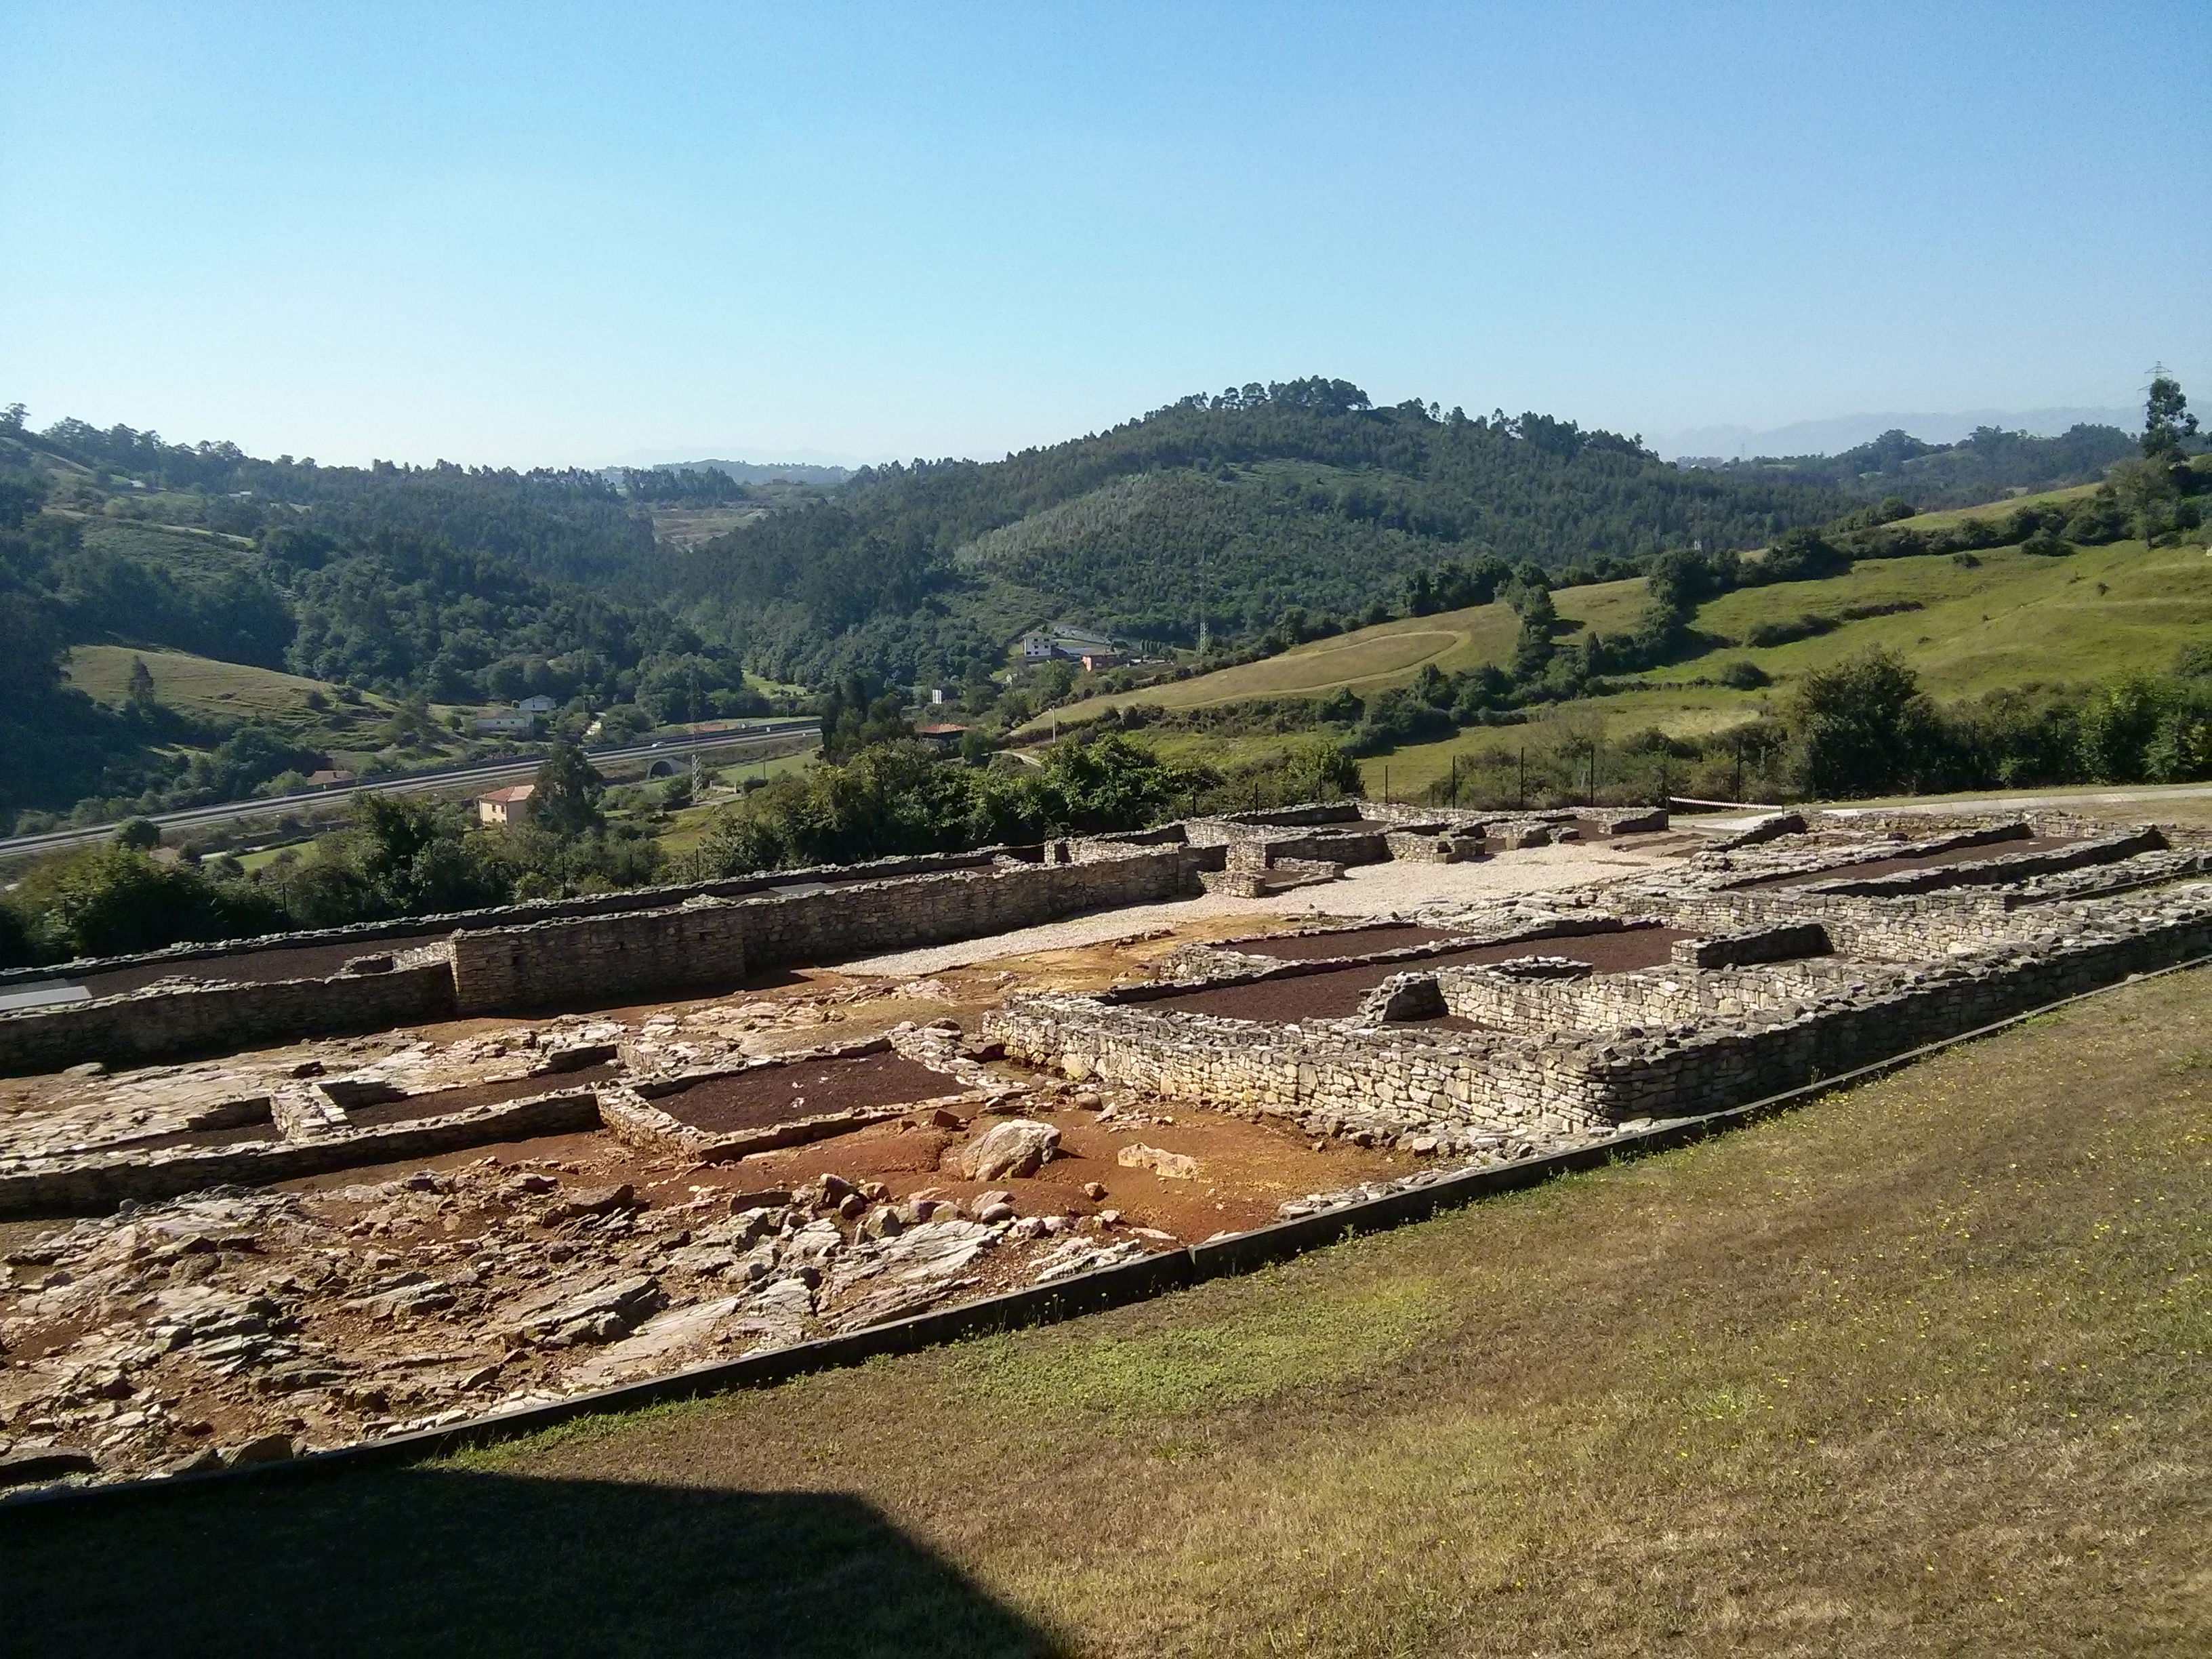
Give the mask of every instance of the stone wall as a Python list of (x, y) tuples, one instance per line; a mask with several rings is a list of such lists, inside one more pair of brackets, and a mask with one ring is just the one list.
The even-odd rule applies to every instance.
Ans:
[(1047, 922), (1085, 910), (1157, 902), (1196, 890), (1192, 852), (1172, 846), (1116, 849), (1115, 855), (1058, 866), (997, 858), (987, 867), (963, 867), (730, 900), (697, 894), (682, 904), (458, 931), (433, 963), (386, 973), (259, 983), (151, 988), (121, 997), (0, 1014), (0, 1073), (49, 1072), (90, 1059), (117, 1065), (299, 1038), (387, 1029), (467, 1013), (598, 1004), (659, 991), (735, 985), (758, 967), (830, 962), (867, 953), (951, 942)]
[(1929, 965), (1812, 960), (1763, 969), (1644, 972), (1531, 982), (1478, 969), (1437, 969), (1437, 983), (1453, 1012), (1514, 1030), (1458, 1033), (1325, 1021), (1280, 1027), (1146, 1007), (1126, 995), (1022, 997), (986, 1018), (985, 1032), (1031, 1063), (1217, 1106), (1289, 1115), (1308, 1128), (1443, 1146), (1498, 1129), (1570, 1135), (1595, 1123), (1688, 1115), (1738, 1104), (1856, 1067), (2136, 974), (2212, 956), (2212, 895), (2189, 894), (2141, 902), (2052, 907), (2039, 930)]
[(168, 1056), (291, 1041), (304, 1036), (362, 1033), (447, 1018), (456, 1010), (451, 968), (441, 962), (383, 973), (284, 981), (192, 985), (172, 988), (150, 988), (118, 997), (0, 1014), (0, 1074), (46, 1073), (90, 1060), (122, 1066)]
[(988, 868), (1003, 860), (1036, 861), (1036, 848), (997, 847), (965, 853), (912, 855), (845, 866), (806, 866), (697, 883), (529, 902), (466, 912), (444, 913), (214, 942), (190, 942), (146, 952), (0, 969), (0, 986), (88, 977), (119, 969), (205, 961), (242, 953), (440, 934), (464, 928), (521, 927), (544, 921), (668, 908), (695, 897), (738, 898), (823, 881), (881, 880), (955, 870)]
[[(747, 960), (744, 903), (709, 898), (692, 900), (673, 908), (458, 933), (452, 940), (452, 980), (456, 1006), (465, 1014), (565, 1006), (575, 1006), (665, 988), (737, 984), (744, 979)], [(853, 889), (832, 889), (827, 896), (842, 896)]]
[(1825, 929), (1817, 922), (1784, 922), (1710, 937), (1678, 939), (1670, 949), (1672, 961), (1682, 967), (1707, 969), (1771, 963), (1831, 953), (1833, 946)]
[(149, 1152), (125, 1149), (0, 1172), (0, 1216), (87, 1215), (109, 1212), (125, 1201), (154, 1202), (219, 1185), (264, 1185), (348, 1169), (434, 1156), (469, 1147), (535, 1136), (581, 1133), (601, 1126), (597, 1095), (589, 1088), (573, 1088), (528, 1099), (498, 1103), (433, 1119), (313, 1136), (301, 1140), (272, 1139), (210, 1148), (173, 1148)]

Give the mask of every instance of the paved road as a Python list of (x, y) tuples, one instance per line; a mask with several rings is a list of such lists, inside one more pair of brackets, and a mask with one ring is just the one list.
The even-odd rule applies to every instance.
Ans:
[[(301, 805), (319, 805), (363, 793), (412, 793), (484, 789), (532, 778), (541, 763), (541, 757), (527, 757), (455, 769), (395, 777), (274, 798), (260, 798), (151, 815), (151, 821), (163, 827), (201, 827), (242, 818), (269, 817)], [(796, 734), (818, 732), (818, 721), (810, 718), (764, 720), (745, 727), (586, 752), (596, 764), (688, 757), (692, 751), (745, 750), (787, 741)], [(0, 840), (0, 859), (39, 854), (106, 839), (117, 826), (107, 823)]]

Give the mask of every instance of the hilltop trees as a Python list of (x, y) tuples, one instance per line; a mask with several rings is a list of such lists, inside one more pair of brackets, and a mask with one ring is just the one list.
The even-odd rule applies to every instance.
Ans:
[(2187, 410), (2187, 401), (2178, 381), (2167, 374), (2155, 374), (2147, 392), (2145, 428), (2141, 440), (2141, 451), (2146, 459), (2163, 459), (2170, 464), (2183, 459), (2186, 441), (2194, 437), (2198, 429), (2198, 418)]

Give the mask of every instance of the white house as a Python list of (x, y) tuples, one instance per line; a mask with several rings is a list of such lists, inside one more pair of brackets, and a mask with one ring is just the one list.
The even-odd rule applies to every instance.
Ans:
[(1111, 637), (1094, 631), (1059, 623), (1032, 630), (1020, 641), (1024, 662), (1031, 664), (1058, 659), (1079, 660), (1087, 656), (1108, 657), (1115, 654)]
[(522, 712), (539, 715), (551, 714), (558, 706), (556, 699), (548, 695), (538, 694), (521, 700), (516, 707)]
[(536, 732), (539, 720), (538, 714), (517, 710), (501, 711), (478, 717), (473, 722), (474, 732), (481, 735), (530, 735)]
[(475, 799), (480, 821), (483, 824), (507, 826), (524, 822), (526, 817), (526, 805), (534, 793), (534, 784), (524, 784), (497, 789)]

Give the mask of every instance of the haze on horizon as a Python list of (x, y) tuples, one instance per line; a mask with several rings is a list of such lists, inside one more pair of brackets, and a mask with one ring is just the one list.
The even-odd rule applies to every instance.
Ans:
[(803, 462), (1000, 453), (1101, 428), (1189, 392), (1319, 373), (1358, 381), (1377, 398), (1540, 410), (1646, 436), (1732, 428), (1765, 431), (1864, 411), (2130, 407), (2154, 360), (2212, 388), (2212, 194), (2159, 89), (2212, 84), (2212, 38), (2197, 6), (1644, 9), (1630, 15), (1533, 7), (967, 9), (949, 16), (885, 6), (768, 7), (176, 9), (25, 2), (0, 17), (0, 223), (13, 319), (0, 333), (0, 392), (43, 425), (66, 415), (322, 458), (531, 465), (720, 457)]

